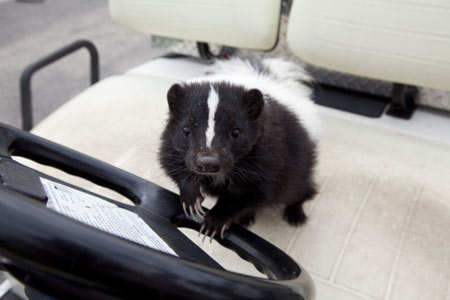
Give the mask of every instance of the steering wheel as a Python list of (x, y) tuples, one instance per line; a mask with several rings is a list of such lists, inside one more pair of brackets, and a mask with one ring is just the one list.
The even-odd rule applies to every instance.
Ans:
[[(223, 238), (215, 237), (218, 243), (234, 251), (245, 260), (250, 261), (260, 271), (267, 275), (268, 279), (259, 278), (228, 272), (183, 234), (177, 227), (185, 227), (199, 231), (202, 223), (185, 215), (177, 195), (139, 177), (75, 151), (15, 128), (0, 124), (0, 265), (28, 287), (58, 299), (140, 299), (144, 297), (150, 299), (313, 299), (315, 295), (314, 285), (306, 271), (280, 249), (240, 226), (233, 224)], [(12, 159), (12, 155), (25, 157), (39, 163), (55, 167), (73, 175), (79, 176), (128, 197), (135, 205), (128, 205), (96, 195), (101, 198), (136, 214), (173, 249), (178, 256), (167, 254), (118, 237), (82, 223), (46, 208), (47, 197), (42, 188), (39, 177), (61, 183), (81, 191), (81, 189), (23, 165)]]

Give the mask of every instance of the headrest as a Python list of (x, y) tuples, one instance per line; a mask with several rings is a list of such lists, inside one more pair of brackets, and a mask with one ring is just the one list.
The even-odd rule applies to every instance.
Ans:
[(329, 69), (351, 74), (401, 83), (445, 89), (450, 89), (450, 21), (450, 7), (446, 0), (391, 1), (315, 0), (295, 0), (290, 13), (287, 35), (287, 42), (292, 51), (305, 61)]
[(232, 47), (253, 49), (268, 50), (275, 46), (277, 39), (281, 5), (281, 0), (156, 0), (109, 0), (110, 15), (116, 22), (131, 29), (150, 34), (193, 41), (208, 42)]

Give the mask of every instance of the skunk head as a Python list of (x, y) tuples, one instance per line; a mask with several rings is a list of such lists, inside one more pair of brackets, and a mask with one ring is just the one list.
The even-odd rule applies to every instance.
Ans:
[(235, 162), (249, 154), (256, 143), (261, 134), (260, 120), (264, 106), (264, 101), (262, 93), (256, 89), (249, 90), (242, 87), (223, 82), (221, 83), (200, 82), (186, 84), (182, 86), (178, 84), (173, 85), (169, 90), (167, 95), (170, 114), (166, 132), (169, 134), (170, 143), (178, 152), (183, 153), (186, 165), (191, 172), (203, 175), (213, 175), (226, 174), (232, 170)]

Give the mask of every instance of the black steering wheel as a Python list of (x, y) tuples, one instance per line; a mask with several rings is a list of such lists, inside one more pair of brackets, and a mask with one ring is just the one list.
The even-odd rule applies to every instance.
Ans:
[[(237, 225), (232, 225), (223, 238), (215, 237), (222, 246), (232, 249), (244, 259), (253, 263), (256, 268), (267, 275), (268, 279), (252, 277), (226, 271), (215, 261), (179, 231), (178, 227), (187, 227), (199, 231), (201, 223), (184, 214), (177, 195), (150, 182), (112, 166), (47, 140), (8, 126), (0, 124), (0, 266), (23, 283), (26, 287), (57, 299), (180, 299), (313, 299), (315, 295), (314, 285), (309, 275), (281, 250), (247, 230)], [(12, 159), (12, 155), (21, 156), (83, 178), (122, 194), (134, 202), (135, 207), (98, 196), (138, 215), (175, 251), (178, 257), (145, 247), (99, 230), (46, 208), (47, 198), (40, 184), (39, 177), (63, 183), (59, 180), (25, 166)], [(64, 183), (73, 188), (81, 190), (77, 187)]]

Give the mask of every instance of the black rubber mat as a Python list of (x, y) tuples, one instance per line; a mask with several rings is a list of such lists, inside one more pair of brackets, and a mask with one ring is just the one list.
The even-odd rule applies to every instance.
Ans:
[(341, 110), (374, 118), (380, 117), (383, 113), (387, 105), (391, 100), (388, 98), (363, 93), (325, 85), (319, 85), (314, 90), (314, 99), (317, 104)]

